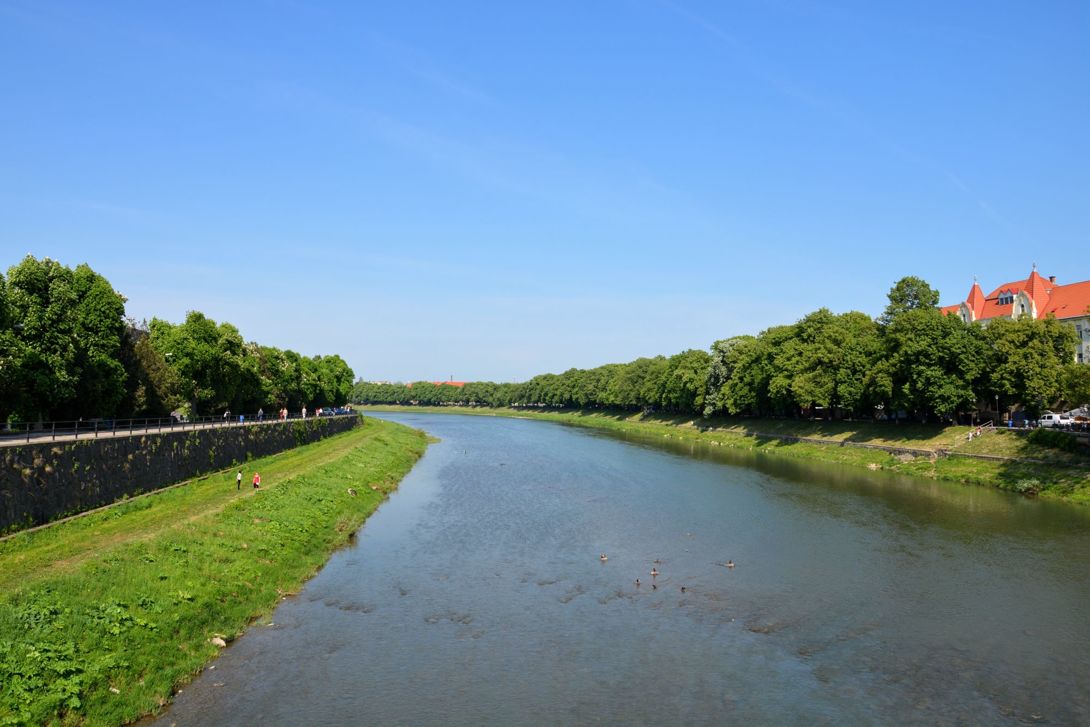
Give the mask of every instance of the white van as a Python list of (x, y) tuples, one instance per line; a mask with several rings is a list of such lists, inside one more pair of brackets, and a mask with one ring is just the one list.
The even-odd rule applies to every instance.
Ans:
[(1045, 412), (1038, 421), (1038, 426), (1044, 428), (1069, 428), (1073, 425), (1073, 420), (1071, 416), (1067, 414), (1060, 414)]

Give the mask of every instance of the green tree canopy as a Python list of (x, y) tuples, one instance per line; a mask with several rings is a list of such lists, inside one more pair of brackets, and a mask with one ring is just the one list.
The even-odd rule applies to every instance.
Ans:
[(1021, 402), (1026, 410), (1034, 417), (1064, 397), (1064, 366), (1073, 360), (1077, 337), (1072, 327), (1057, 320), (1051, 316), (1040, 321), (1027, 316), (1015, 320), (1000, 318), (991, 321), (984, 331), (994, 353), (989, 368), (991, 387), (1006, 399)]
[(84, 264), (73, 270), (47, 258), (28, 257), (8, 271), (4, 317), (9, 321), (3, 337), (10, 368), (7, 414), (30, 419), (70, 418), (115, 415), (125, 395), (126, 373), (120, 359), (123, 339), (125, 335), (124, 300), (103, 277)]
[(736, 336), (731, 338), (719, 340), (713, 343), (709, 360), (706, 388), (705, 405), (703, 411), (705, 416), (727, 411), (728, 407), (725, 400), (725, 389), (726, 385), (733, 375), (738, 359), (735, 349), (742, 344), (756, 340), (751, 336)]
[(894, 318), (887, 332), (887, 354), (890, 359), (890, 372), (893, 406), (911, 413), (921, 420), (954, 417), (958, 412), (971, 409), (977, 400), (977, 392), (989, 362), (989, 349), (980, 326), (964, 324), (958, 317), (942, 315), (937, 308), (919, 308), (902, 313)]
[(150, 336), (153, 347), (168, 360), (171, 367), (177, 372), (181, 385), (181, 395), (191, 408), (192, 413), (205, 415), (218, 412), (230, 407), (234, 402), (243, 378), (243, 339), (235, 327), (228, 323), (219, 324), (197, 311), (190, 311), (183, 323), (175, 325), (157, 318), (150, 322)]
[(1063, 386), (1063, 397), (1069, 407), (1090, 406), (1090, 364), (1069, 363), (1064, 366), (1062, 378)]
[(661, 407), (668, 411), (683, 413), (699, 413), (703, 411), (707, 385), (710, 355), (703, 350), (690, 349), (669, 358), (662, 379)]
[(939, 292), (931, 287), (926, 281), (914, 276), (906, 276), (897, 281), (888, 293), (888, 304), (879, 321), (882, 325), (889, 325), (898, 316), (906, 312), (922, 308), (936, 308), (939, 303)]

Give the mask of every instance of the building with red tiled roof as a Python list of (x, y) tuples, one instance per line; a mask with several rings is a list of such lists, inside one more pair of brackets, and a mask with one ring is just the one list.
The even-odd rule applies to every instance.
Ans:
[(1060, 285), (1056, 281), (1056, 276), (1042, 277), (1035, 266), (1027, 279), (1004, 283), (986, 295), (975, 280), (966, 299), (962, 303), (941, 307), (943, 313), (956, 315), (966, 322), (980, 321), (984, 323), (991, 319), (1000, 317), (1015, 318), (1027, 315), (1035, 319), (1042, 319), (1050, 315), (1073, 325), (1079, 338), (1076, 358), (1077, 362), (1090, 363), (1090, 281)]

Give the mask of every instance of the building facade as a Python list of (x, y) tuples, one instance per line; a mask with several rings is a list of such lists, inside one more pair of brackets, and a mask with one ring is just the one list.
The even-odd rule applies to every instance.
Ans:
[(1035, 319), (1043, 319), (1050, 315), (1073, 326), (1078, 336), (1078, 344), (1075, 358), (1078, 363), (1090, 363), (1090, 281), (1059, 285), (1055, 276), (1044, 277), (1039, 274), (1035, 265), (1030, 276), (1023, 280), (1005, 283), (986, 295), (975, 280), (966, 299), (962, 303), (941, 307), (944, 313), (958, 316), (966, 322), (980, 321), (985, 324), (991, 319), (1002, 317), (1015, 319), (1027, 314)]

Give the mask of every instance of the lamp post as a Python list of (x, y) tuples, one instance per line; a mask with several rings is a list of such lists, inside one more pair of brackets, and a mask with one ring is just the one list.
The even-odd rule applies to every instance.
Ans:
[(1002, 423), (1002, 419), (999, 410), (999, 397), (998, 392), (995, 396), (996, 405), (995, 409), (998, 420), (999, 418), (999, 423)]

